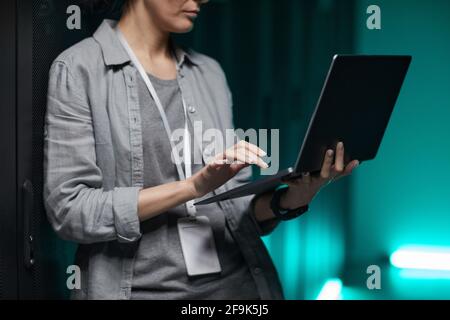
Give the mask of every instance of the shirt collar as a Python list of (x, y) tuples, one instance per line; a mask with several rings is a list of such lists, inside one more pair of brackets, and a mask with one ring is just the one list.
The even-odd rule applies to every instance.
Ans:
[[(93, 37), (99, 44), (101, 48), (105, 65), (109, 66), (126, 64), (126, 63), (130, 62), (130, 58), (125, 50), (116, 34), (114, 29), (117, 25), (117, 21), (108, 19), (105, 19), (94, 33)], [(184, 64), (187, 60), (194, 65), (198, 65), (202, 63), (198, 54), (190, 50), (186, 50), (179, 46), (171, 39), (171, 43), (174, 49), (177, 60), (178, 67)]]

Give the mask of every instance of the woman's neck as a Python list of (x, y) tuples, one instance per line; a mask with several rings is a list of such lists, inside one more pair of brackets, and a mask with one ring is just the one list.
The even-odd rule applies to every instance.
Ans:
[(172, 57), (170, 47), (170, 33), (159, 28), (152, 20), (147, 12), (146, 8), (138, 8), (140, 2), (135, 6), (130, 8), (121, 18), (118, 24), (121, 31), (122, 32), (137, 56), (145, 61), (156, 63), (161, 62), (168, 59), (172, 61)]

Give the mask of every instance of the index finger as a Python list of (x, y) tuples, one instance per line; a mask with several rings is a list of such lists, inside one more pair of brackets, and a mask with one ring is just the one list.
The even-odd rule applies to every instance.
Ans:
[(344, 146), (343, 142), (339, 142), (337, 145), (336, 150), (335, 168), (338, 172), (342, 172), (344, 169)]
[(248, 142), (244, 140), (243, 139), (240, 143), (240, 144), (243, 148), (247, 149), (252, 152), (259, 156), (265, 156), (266, 154), (266, 152), (257, 146)]

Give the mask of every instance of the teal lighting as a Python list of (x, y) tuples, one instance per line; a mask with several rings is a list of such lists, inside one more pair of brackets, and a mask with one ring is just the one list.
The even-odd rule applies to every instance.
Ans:
[(402, 269), (434, 270), (437, 271), (450, 271), (450, 247), (438, 247), (416, 246), (406, 246), (408, 247), (403, 247), (392, 253), (390, 260), (391, 264), (396, 267)]
[(401, 278), (406, 279), (411, 279), (432, 280), (450, 280), (450, 271), (442, 270), (429, 270), (409, 269), (401, 269), (399, 275)]
[(340, 279), (336, 278), (335, 279), (331, 279), (327, 281), (326, 282), (322, 288), (319, 294), (316, 299), (317, 300), (341, 300), (342, 298), (342, 282)]

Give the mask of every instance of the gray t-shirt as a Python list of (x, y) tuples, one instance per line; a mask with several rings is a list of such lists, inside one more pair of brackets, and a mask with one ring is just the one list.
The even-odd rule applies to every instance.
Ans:
[[(188, 277), (183, 257), (177, 229), (177, 219), (187, 215), (185, 204), (141, 223), (142, 236), (135, 260), (131, 299), (260, 299), (253, 279), (240, 251), (229, 230), (222, 209), (216, 203), (198, 207), (198, 215), (205, 215), (210, 219), (220, 262), (222, 269), (221, 275), (207, 275), (193, 279)], [(141, 110), (144, 160), (144, 187), (151, 187), (178, 180), (178, 176), (175, 164), (171, 160), (171, 147), (159, 113), (143, 80), (139, 76), (139, 98)], [(168, 121), (172, 130), (183, 128), (185, 122), (181, 96), (177, 80), (163, 80), (148, 74), (165, 110)], [(192, 169), (193, 174), (203, 167), (199, 164), (193, 164)], [(189, 126), (191, 138), (194, 130)], [(192, 152), (201, 152), (192, 148)]]

